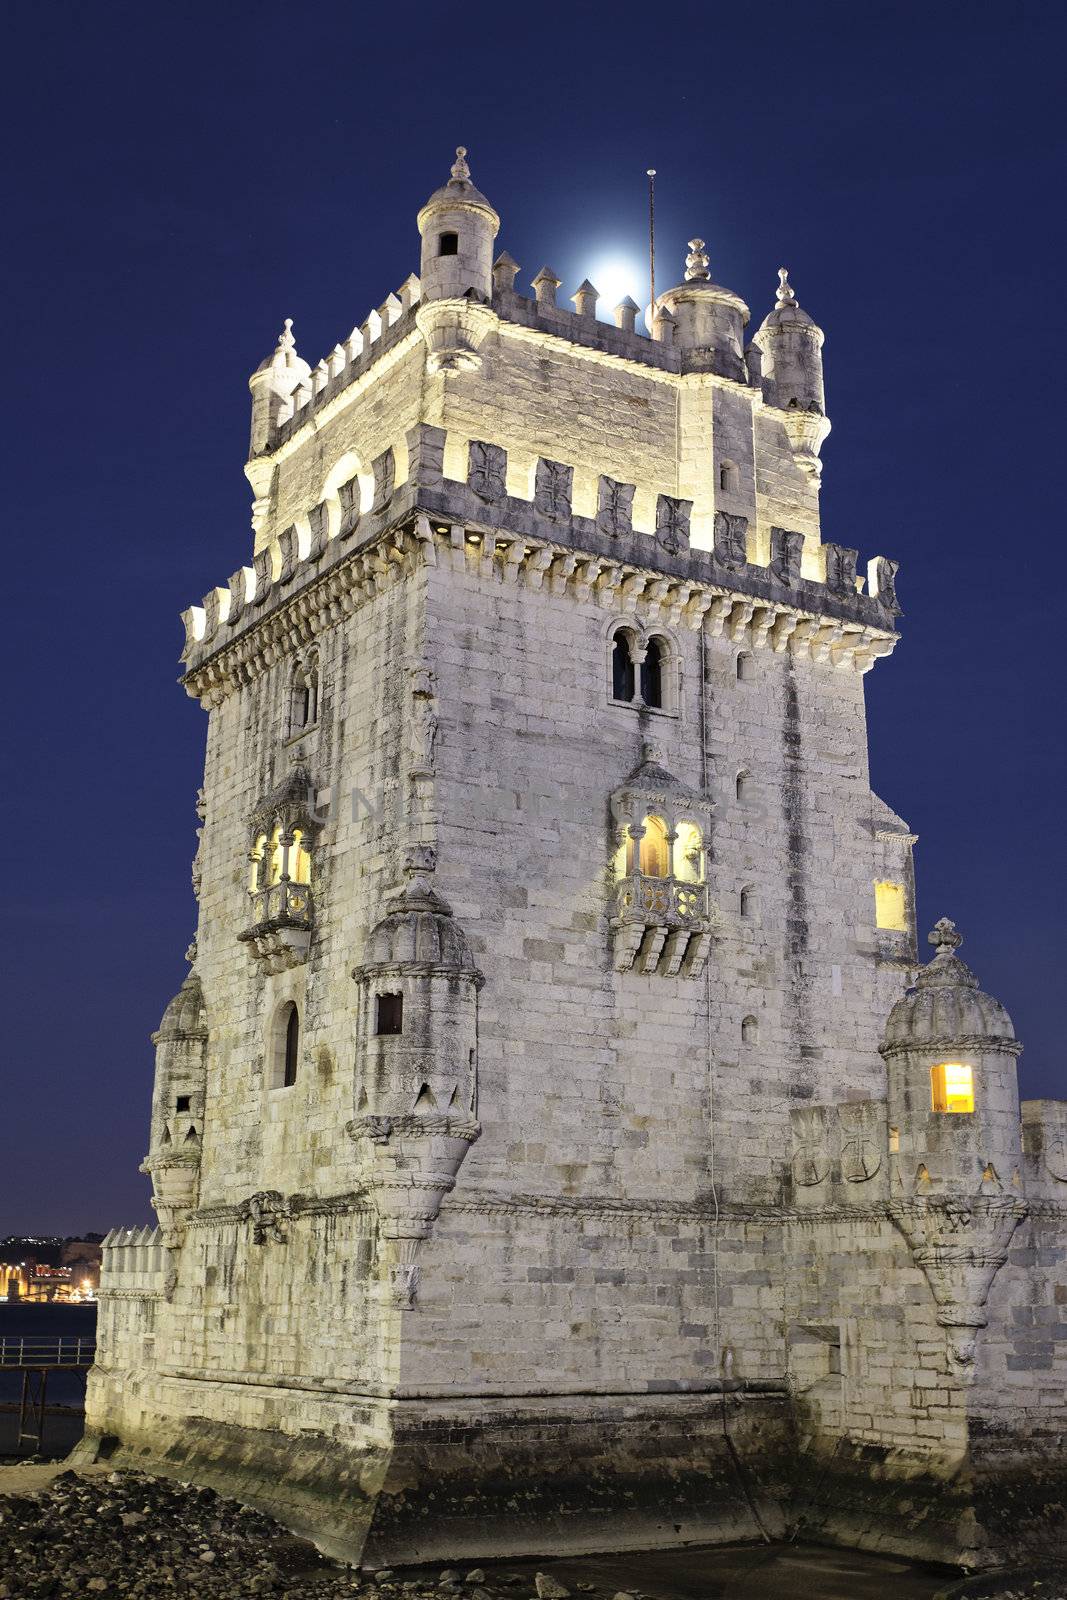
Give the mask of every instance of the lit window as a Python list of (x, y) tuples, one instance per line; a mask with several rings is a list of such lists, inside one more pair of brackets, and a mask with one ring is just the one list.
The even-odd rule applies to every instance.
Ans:
[(305, 846), (303, 832), (299, 829), (294, 829), (293, 840), (289, 853), (289, 875), (292, 882), (299, 885), (306, 886), (310, 884), (310, 856)]
[[(669, 876), (669, 849), (666, 825), (659, 817), (645, 816), (642, 825), (644, 832), (638, 844), (637, 857), (637, 870), (646, 877), (665, 878)], [(632, 872), (635, 841), (630, 836), (627, 849), (627, 870)]]
[(400, 1035), (403, 1031), (403, 993), (381, 993), (376, 996), (376, 1007), (375, 1030), (376, 1035)]
[(941, 1113), (973, 1113), (974, 1107), (973, 1069), (968, 1065), (959, 1063), (948, 1062), (935, 1065), (931, 1070), (931, 1098), (933, 1111)]
[(283, 848), (281, 840), (281, 824), (276, 824), (270, 837), (270, 848), (268, 886), (275, 886), (281, 881), (283, 857)]
[(700, 883), (703, 878), (703, 845), (701, 831), (694, 823), (687, 821), (680, 821), (677, 827), (677, 833), (674, 845), (674, 869), (673, 876), (679, 881), (685, 883)]
[(261, 875), (263, 868), (263, 862), (267, 847), (267, 835), (263, 833), (257, 836), (252, 850), (250, 854), (250, 870), (249, 889), (252, 894), (256, 893), (261, 886)]
[(887, 881), (876, 881), (874, 886), (876, 906), (876, 926), (880, 929), (903, 932), (908, 931), (906, 900), (904, 886), (898, 883)]
[(888, 1132), (888, 1141), (889, 1153), (894, 1154), (899, 1153), (900, 1143), (900, 1139), (899, 1128), (890, 1125)]

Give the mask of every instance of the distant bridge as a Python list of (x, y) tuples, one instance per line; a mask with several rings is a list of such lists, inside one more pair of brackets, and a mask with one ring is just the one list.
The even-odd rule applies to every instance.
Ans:
[(22, 1372), (22, 1381), (16, 1449), (25, 1441), (40, 1448), (46, 1407), (48, 1376), (53, 1371), (87, 1371), (95, 1359), (96, 1337), (65, 1337), (49, 1338), (12, 1336), (0, 1336), (0, 1371), (17, 1370)]

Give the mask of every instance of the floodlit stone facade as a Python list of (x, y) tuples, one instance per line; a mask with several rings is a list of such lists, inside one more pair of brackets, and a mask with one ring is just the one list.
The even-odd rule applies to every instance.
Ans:
[(1067, 1426), (1067, 1105), (1017, 1102), (1013, 1025), (960, 962), (946, 921), (922, 970), (914, 930), (913, 834), (869, 787), (863, 676), (897, 642), (896, 564), (820, 539), (823, 337), (781, 273), (776, 304), (750, 340), (744, 301), (713, 282), (702, 240), (691, 241), (683, 283), (658, 297), (655, 340), (639, 334), (632, 300), (602, 322), (588, 281), (564, 310), (547, 266), (525, 298), (461, 150), (449, 180), (420, 210), (421, 270), (313, 368), (298, 356), (290, 323), (252, 381), (252, 560), (186, 613), (185, 686), (208, 710), (191, 972), (160, 1024), (149, 1155), (159, 1228), (109, 1236), (86, 1448), (228, 1487), (366, 1563), (804, 1534), (976, 1564), (1055, 1529), (1058, 1436)]

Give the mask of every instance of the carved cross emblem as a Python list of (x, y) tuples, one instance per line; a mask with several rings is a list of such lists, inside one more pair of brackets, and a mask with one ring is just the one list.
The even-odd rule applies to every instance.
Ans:
[(468, 472), (468, 485), (480, 498), (490, 503), (500, 500), (506, 495), (506, 452), (502, 447), (473, 440), (469, 443)]

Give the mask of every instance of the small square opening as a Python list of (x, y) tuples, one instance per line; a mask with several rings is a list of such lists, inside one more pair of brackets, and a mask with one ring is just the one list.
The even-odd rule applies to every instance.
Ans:
[(375, 1031), (376, 1035), (400, 1035), (403, 1030), (403, 995), (399, 993), (383, 993), (376, 996), (376, 1012)]
[(931, 1070), (931, 1099), (933, 1112), (964, 1114), (973, 1113), (975, 1106), (973, 1071), (969, 1065), (951, 1062), (936, 1064)]
[(177, 1095), (175, 1103), (175, 1110), (180, 1113), (189, 1111), (191, 1104), (191, 1095)]
[(454, 256), (458, 254), (458, 234), (454, 232), (442, 232), (439, 237), (438, 256)]

